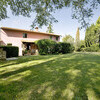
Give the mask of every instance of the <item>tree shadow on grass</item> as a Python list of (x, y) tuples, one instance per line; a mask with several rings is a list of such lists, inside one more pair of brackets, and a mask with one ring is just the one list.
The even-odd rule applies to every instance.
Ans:
[[(17, 99), (32, 100), (73, 100), (87, 100), (92, 98), (94, 100), (99, 100), (100, 96), (100, 88), (98, 88), (100, 83), (100, 79), (97, 77), (100, 77), (100, 65), (98, 61), (96, 62), (95, 60), (93, 63), (91, 56), (88, 57), (85, 55), (76, 54), (71, 56), (70, 54), (68, 55), (57, 56), (60, 58), (56, 58), (52, 60), (51, 60), (35, 65), (30, 66), (27, 68), (22, 68), (10, 73), (7, 73), (1, 77), (5, 78), (4, 77), (4, 76), (9, 77), (8, 78), (19, 73), (27, 71), (30, 71), (30, 74), (24, 76), (18, 80), (11, 81), (7, 83), (5, 83), (6, 81), (1, 84), (0, 87), (2, 93), (2, 97), (6, 98), (10, 98), (10, 100), (13, 98)], [(100, 57), (94, 56), (95, 57), (98, 59)], [(8, 93), (8, 95), (4, 95), (7, 93)], [(91, 94), (92, 92), (92, 96)]]
[(44, 60), (49, 58), (50, 56), (51, 58), (55, 56), (54, 55), (52, 56), (53, 55), (48, 55), (44, 56), (40, 55), (41, 56), (28, 56), (18, 57), (18, 60), (6, 61), (1, 61), (0, 63), (0, 67), (8, 67), (9, 66), (18, 64), (31, 61), (34, 60), (42, 60), (40, 59)]
[[(49, 64), (55, 63), (55, 60), (57, 58), (59, 59), (59, 56), (52, 56), (50, 57), (50, 55), (49, 56), (44, 56), (44, 59), (42, 59), (43, 57), (39, 59), (39, 57), (36, 58), (32, 58), (27, 60), (24, 58), (21, 59), (21, 60), (19, 60), (15, 62), (19, 62), (20, 61), (21, 62), (16, 64), (16, 66), (18, 66), (19, 68), (15, 69), (15, 70), (10, 70), (10, 71), (7, 71), (7, 69), (5, 69), (6, 71), (5, 73), (2, 74), (0, 74), (0, 78), (5, 78), (10, 76), (24, 71), (30, 69), (32, 67), (38, 66), (38, 64), (36, 64), (34, 65), (34, 62), (32, 62), (33, 65), (31, 66), (31, 64), (30, 63), (28, 64), (28, 62), (33, 61), (33, 59), (37, 60), (37, 63), (38, 63), (38, 61), (44, 60), (44, 62), (47, 62), (48, 63), (48, 62), (53, 62)], [(49, 65), (45, 63), (40, 62), (40, 64), (39, 65), (45, 64), (46, 65)], [(63, 55), (60, 55), (61, 58), (63, 58)], [(24, 66), (21, 67), (19, 67), (20, 66), (24, 64)], [(23, 60), (22, 59), (25, 59), (23, 64)], [(63, 63), (62, 64), (63, 65)], [(13, 65), (15, 65), (13, 64)], [(20, 65), (20, 64), (22, 64)], [(37, 58), (38, 58), (38, 59)], [(52, 59), (53, 58), (53, 59)], [(25, 64), (24, 63), (25, 63)], [(13, 67), (12, 68), (13, 68)]]

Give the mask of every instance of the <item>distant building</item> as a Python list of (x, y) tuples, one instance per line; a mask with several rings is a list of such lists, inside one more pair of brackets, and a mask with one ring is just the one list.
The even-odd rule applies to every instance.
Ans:
[(21, 29), (11, 28), (5, 27), (1, 27), (0, 30), (0, 45), (4, 45), (11, 44), (13, 46), (18, 46), (19, 48), (19, 54), (21, 57), (22, 53), (22, 52), (25, 46), (27, 50), (32, 50), (30, 51), (38, 49), (35, 43), (33, 43), (37, 40), (44, 39), (51, 39), (58, 42), (60, 41), (60, 35), (59, 35), (52, 33), (39, 32), (38, 29), (38, 27), (36, 27), (36, 31), (27, 30)]

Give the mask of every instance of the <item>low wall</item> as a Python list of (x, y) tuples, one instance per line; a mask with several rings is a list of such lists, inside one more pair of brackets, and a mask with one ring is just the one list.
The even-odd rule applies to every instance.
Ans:
[(0, 48), (0, 60), (6, 60), (6, 51), (2, 51), (4, 50)]

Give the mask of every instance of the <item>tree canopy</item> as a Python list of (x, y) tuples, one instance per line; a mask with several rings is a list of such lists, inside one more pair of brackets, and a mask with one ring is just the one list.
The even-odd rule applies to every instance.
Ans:
[(99, 43), (100, 39), (99, 37), (100, 35), (100, 16), (96, 22), (96, 24), (92, 24), (91, 26), (86, 29), (85, 38), (85, 43), (87, 47), (89, 47), (94, 44)]
[(65, 35), (62, 39), (62, 41), (67, 43), (74, 44), (74, 38), (70, 35)]
[(7, 15), (7, 8), (9, 7), (11, 10), (13, 15), (21, 15), (26, 17), (30, 17), (31, 15), (31, 13), (36, 13), (36, 15), (34, 21), (33, 21), (31, 26), (34, 27), (37, 25), (39, 27), (44, 26), (42, 25), (46, 25), (46, 26), (50, 23), (57, 22), (57, 20), (53, 17), (52, 13), (56, 11), (54, 10), (62, 9), (64, 7), (71, 7), (72, 11), (72, 18), (75, 19), (76, 19), (81, 23), (82, 27), (86, 27), (88, 24), (88, 23), (87, 19), (91, 17), (92, 15), (93, 17), (93, 10), (97, 8), (100, 4), (100, 0), (0, 0), (0, 20), (10, 17), (8, 16)]

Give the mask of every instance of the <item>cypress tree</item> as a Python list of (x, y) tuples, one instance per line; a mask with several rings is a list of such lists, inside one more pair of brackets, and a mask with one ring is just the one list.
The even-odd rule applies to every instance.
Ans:
[(50, 23), (48, 27), (47, 26), (47, 31), (45, 32), (52, 33), (53, 33), (53, 27), (51, 23)]
[(75, 48), (76, 51), (80, 49), (80, 34), (79, 29), (78, 27), (76, 35)]

